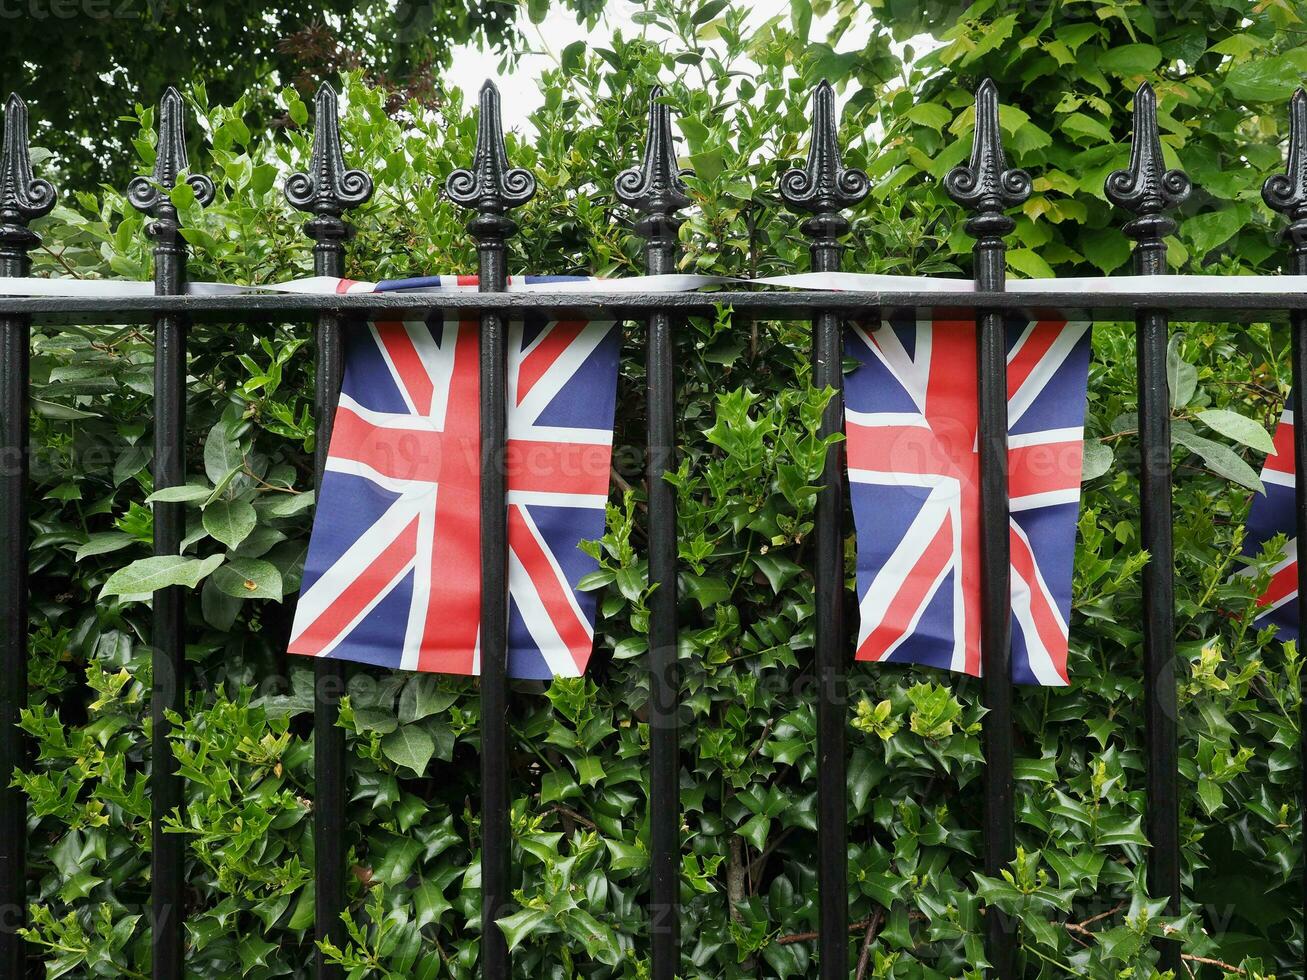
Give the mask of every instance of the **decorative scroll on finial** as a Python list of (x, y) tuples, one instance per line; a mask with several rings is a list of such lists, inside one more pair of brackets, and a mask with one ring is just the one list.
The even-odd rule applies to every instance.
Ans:
[(672, 136), (669, 107), (659, 101), (663, 94), (661, 87), (655, 86), (650, 93), (647, 135), (642, 164), (620, 172), (615, 182), (615, 195), (620, 202), (646, 213), (656, 215), (670, 215), (691, 203), (681, 176), (687, 172), (678, 168)]
[(26, 105), (17, 94), (11, 94), (6, 104), (3, 131), (3, 154), (0, 160), (0, 243), (23, 254), (40, 242), (37, 236), (26, 227), (28, 222), (49, 213), (56, 201), (56, 191), (48, 181), (34, 177), (31, 164), (28, 137), (28, 113)]
[(972, 151), (968, 164), (955, 166), (944, 178), (944, 187), (950, 197), (961, 206), (976, 213), (966, 221), (966, 232), (979, 239), (999, 238), (1015, 229), (1015, 221), (1003, 212), (1027, 200), (1032, 190), (1031, 178), (1024, 170), (1007, 167), (999, 119), (998, 90), (991, 79), (984, 79), (978, 88), (975, 97), (975, 120)]
[(1297, 250), (1307, 250), (1307, 91), (1300, 88), (1292, 98), (1290, 105), (1290, 136), (1286, 173), (1273, 175), (1265, 181), (1262, 191), (1263, 199), (1268, 207), (1286, 216), (1291, 221), (1285, 232)]
[[(184, 135), (184, 106), (181, 96), (174, 87), (169, 87), (160, 101), (155, 163), (151, 177), (138, 176), (130, 181), (127, 190), (128, 200), (137, 210), (152, 214), (159, 219), (169, 218), (172, 211), (169, 194), (181, 174), (188, 169), (189, 164)], [(200, 205), (207, 205), (213, 200), (215, 189), (212, 181), (206, 176), (199, 174), (188, 174), (185, 178)]]
[(454, 170), (446, 181), (446, 193), (454, 203), (477, 211), (478, 215), (469, 226), (475, 236), (493, 238), (510, 233), (512, 223), (502, 216), (509, 209), (524, 204), (536, 193), (536, 179), (525, 169), (509, 168), (502, 126), (499, 91), (492, 81), (487, 80), (480, 91), (477, 141), (471, 168)]
[(641, 165), (622, 171), (615, 180), (614, 189), (617, 200), (644, 214), (635, 226), (636, 232), (646, 240), (646, 259), (650, 273), (663, 273), (672, 271), (678, 231), (683, 221), (676, 213), (691, 202), (681, 176), (692, 173), (678, 167), (672, 135), (669, 107), (659, 101), (663, 94), (661, 87), (655, 85), (650, 94), (647, 136)]
[(1147, 82), (1139, 86), (1134, 99), (1133, 131), (1130, 164), (1127, 169), (1114, 171), (1105, 180), (1105, 194), (1110, 202), (1138, 216), (1123, 227), (1126, 234), (1139, 240), (1159, 241), (1176, 230), (1176, 222), (1163, 212), (1181, 204), (1191, 193), (1191, 181), (1181, 170), (1165, 170), (1157, 118), (1156, 94)]
[(319, 217), (339, 218), (344, 210), (364, 204), (371, 198), (374, 189), (371, 177), (360, 169), (346, 169), (339, 131), (337, 94), (329, 83), (322, 82), (315, 99), (316, 114), (311, 158), (308, 172), (295, 172), (286, 180), (285, 195), (290, 204), (300, 210), (310, 212)]
[(791, 169), (782, 175), (779, 186), (782, 197), (791, 207), (808, 211), (819, 216), (837, 215), (840, 210), (860, 202), (869, 192), (869, 179), (862, 170), (844, 167), (838, 141), (838, 125), (834, 104), (834, 91), (829, 81), (823, 80), (813, 92), (813, 124), (808, 158), (804, 169)]

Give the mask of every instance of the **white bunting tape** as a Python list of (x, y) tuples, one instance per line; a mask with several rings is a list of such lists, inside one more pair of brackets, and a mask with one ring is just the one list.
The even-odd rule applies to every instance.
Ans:
[[(1171, 293), (1185, 295), (1235, 294), (1250, 295), (1307, 292), (1307, 276), (1237, 276), (1160, 275), (1069, 278), (1038, 278), (1007, 281), (1006, 290), (1012, 293), (1059, 293), (1070, 300), (1077, 294), (1094, 293)], [(839, 272), (797, 274), (752, 280), (753, 284), (812, 290), (876, 293), (934, 293), (945, 294), (974, 293), (976, 289), (973, 280)]]
[[(679, 274), (554, 282), (525, 282), (514, 276), (508, 283), (508, 292), (581, 294), (678, 293), (714, 286), (766, 286), (818, 291), (881, 294), (905, 293), (953, 295), (975, 293), (975, 284), (969, 279), (830, 272), (796, 274), (748, 280), (722, 276)], [(1307, 292), (1307, 276), (1235, 276), (1163, 275), (1009, 280), (1007, 292), (1051, 294), (1071, 303), (1077, 294), (1155, 294), (1198, 295), (1233, 294), (1249, 296)], [(153, 282), (23, 277), (0, 279), (0, 296), (90, 298), (95, 299), (155, 296)], [(378, 283), (322, 277), (312, 277), (280, 283), (250, 286), (210, 282), (190, 282), (187, 295), (206, 296), (257, 293), (282, 293), (318, 295), (372, 293)], [(396, 288), (392, 280), (385, 291), (417, 294), (475, 290), (475, 286), (457, 284), (454, 276), (448, 284), (425, 283), (411, 288)]]
[[(729, 277), (683, 274), (670, 274), (616, 279), (591, 279), (551, 282), (525, 282), (519, 277), (509, 277), (507, 292), (538, 293), (593, 293), (616, 294), (647, 292), (658, 293), (687, 292), (710, 286), (730, 284), (746, 285), (748, 281)], [(147, 297), (155, 295), (154, 283), (116, 280), (17, 277), (0, 279), (0, 296), (95, 298)], [(280, 283), (246, 286), (202, 281), (188, 283), (187, 294), (202, 296), (262, 293), (278, 293), (320, 295), (373, 293), (379, 283), (330, 277), (308, 277)], [(450, 275), (448, 283), (435, 284), (428, 280), (412, 287), (398, 287), (395, 281), (387, 282), (385, 292), (436, 293), (476, 290), (475, 285), (460, 284)]]
[[(743, 284), (748, 281), (728, 277), (681, 274), (668, 274), (614, 279), (599, 279), (595, 278), (547, 282), (526, 282), (520, 277), (509, 277), (506, 291), (512, 293), (620, 294), (646, 292), (660, 293), (687, 292), (710, 286), (734, 283)], [(244, 287), (251, 291), (309, 294), (352, 294), (377, 292), (377, 282), (323, 277), (311, 277), (283, 283)], [(476, 291), (476, 286), (457, 282), (457, 277), (449, 276), (450, 282), (435, 283), (428, 279), (410, 287), (398, 285), (404, 280), (386, 281), (383, 292), (414, 294)], [(0, 280), (0, 292), (4, 281)]]
[(835, 272), (806, 273), (760, 278), (750, 282), (755, 285), (777, 286), (798, 289), (850, 292), (912, 292), (945, 293), (974, 292), (974, 283), (970, 280), (878, 274)]
[(1232, 294), (1248, 295), (1294, 293), (1307, 293), (1307, 276), (1286, 275), (1271, 276), (1158, 275), (1154, 276), (1134, 276), (1015, 280), (1008, 283), (1006, 288), (1011, 292), (1108, 293), (1139, 293), (1162, 292), (1189, 295)]

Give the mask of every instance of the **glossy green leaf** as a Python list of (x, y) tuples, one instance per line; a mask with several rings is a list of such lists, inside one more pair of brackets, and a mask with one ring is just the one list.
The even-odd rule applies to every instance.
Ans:
[(203, 512), (203, 527), (210, 535), (230, 548), (235, 548), (253, 531), (257, 523), (257, 515), (253, 505), (243, 499), (218, 500), (208, 505)]
[(100, 596), (143, 596), (169, 586), (196, 587), (200, 581), (222, 564), (224, 556), (214, 555), (204, 559), (175, 556), (159, 556), (139, 559), (120, 569), (108, 578), (100, 592)]

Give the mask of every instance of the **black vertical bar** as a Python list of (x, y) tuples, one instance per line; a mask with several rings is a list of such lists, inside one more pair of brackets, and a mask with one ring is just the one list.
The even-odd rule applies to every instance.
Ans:
[[(1008, 492), (1006, 335), (1004, 315), (991, 312), (977, 317), (977, 356), (979, 418), (982, 692), (986, 712), (982, 732), (985, 757), (984, 790), (985, 865), (987, 874), (996, 878), (1015, 856), (1014, 799), (1013, 695), (1011, 678), (1009, 505)], [(995, 907), (987, 909), (988, 950), (994, 974), (1003, 979), (1016, 976), (1014, 924)], [(973, 271), (978, 291), (1003, 291), (1005, 283), (1004, 248), (977, 244)]]
[[(649, 528), (649, 583), (655, 587), (650, 599), (649, 648), (650, 690), (650, 783), (649, 806), (651, 849), (651, 975), (654, 980), (674, 980), (679, 965), (680, 775), (678, 712), (679, 707), (676, 513), (674, 489), (664, 477), (675, 468), (675, 378), (671, 315), (654, 312), (648, 318), (646, 348), (647, 444), (646, 472)], [(675, 212), (690, 204), (675, 157), (668, 106), (660, 104), (661, 88), (651, 91), (647, 137), (642, 165), (622, 172), (614, 183), (617, 199), (643, 213), (634, 230), (645, 239), (646, 271), (653, 276), (675, 272), (680, 219)]]
[[(814, 545), (815, 669), (817, 684), (819, 969), (822, 980), (848, 980), (847, 790), (846, 769), (847, 682), (844, 665), (850, 654), (843, 625), (844, 577), (843, 557), (844, 467), (843, 442), (828, 447), (816, 498)], [(810, 241), (811, 268), (816, 272), (838, 271), (845, 246), (839, 241), (851, 225), (840, 211), (861, 201), (870, 189), (866, 173), (842, 166), (833, 88), (824, 79), (814, 91), (811, 144), (805, 169), (788, 171), (781, 177), (780, 192), (788, 206), (811, 213), (801, 228)], [(822, 439), (843, 431), (842, 318), (833, 311), (816, 311), (812, 319), (813, 385), (834, 392), (824, 411), (819, 432)]]
[[(509, 904), (511, 868), (510, 793), (508, 773), (508, 596), (507, 483), (505, 451), (507, 419), (507, 324), (500, 314), (482, 313), (480, 327), (480, 407), (481, 473), (480, 496), (481, 566), (480, 682), (481, 704), (482, 843), (481, 976), (496, 979), (509, 977), (510, 960), (506, 939), (496, 920), (506, 915)], [(488, 80), (480, 91), (477, 143), (472, 168), (451, 173), (445, 190), (452, 201), (477, 212), (467, 225), (478, 246), (480, 292), (503, 292), (507, 287), (506, 240), (517, 228), (505, 212), (528, 201), (535, 192), (535, 179), (526, 170), (508, 168), (497, 88)]]
[[(170, 727), (164, 712), (184, 710), (184, 591), (176, 586), (153, 593), (153, 672), (150, 794), (151, 800), (152, 969), (155, 980), (179, 980), (184, 972), (184, 837), (164, 832), (163, 822), (172, 812), (184, 809), (184, 788), (168, 738)], [(170, 87), (160, 101), (155, 165), (152, 178), (136, 177), (128, 184), (128, 198), (137, 209), (152, 215), (146, 231), (154, 241), (154, 278), (156, 295), (177, 295), (186, 292), (187, 247), (169, 193), (188, 166), (183, 130), (184, 106), (176, 89)], [(157, 490), (184, 483), (186, 340), (187, 323), (181, 315), (169, 314), (155, 316), (153, 489)], [(183, 505), (176, 503), (155, 503), (153, 515), (154, 555), (178, 555), (185, 531)], [(202, 204), (212, 200), (214, 189), (208, 178), (191, 174), (185, 178)]]
[[(1000, 311), (977, 314), (978, 430), (980, 477), (981, 626), (982, 691), (986, 714), (982, 725), (985, 756), (984, 795), (985, 874), (997, 877), (1015, 856), (1011, 647), (1011, 614), (1007, 426), (1006, 323)], [(999, 123), (997, 89), (988, 78), (977, 89), (972, 153), (969, 163), (951, 170), (944, 183), (952, 199), (974, 213), (966, 222), (966, 231), (976, 239), (973, 253), (976, 290), (999, 293), (1005, 289), (1005, 236), (1015, 229), (1015, 221), (1003, 212), (1029, 198), (1032, 182), (1024, 171), (1007, 168)], [(1015, 923), (994, 906), (987, 909), (987, 954), (993, 975), (1004, 980), (1016, 977)]]
[[(340, 701), (346, 682), (344, 661), (320, 657), (314, 663), (314, 756), (315, 940), (342, 946), (346, 935), (341, 917), (346, 905), (346, 853), (345, 830), (348, 777), (345, 732), (338, 724)], [(353, 230), (341, 217), (343, 210), (363, 204), (372, 196), (373, 184), (367, 173), (345, 169), (339, 134), (337, 93), (324, 81), (317, 94), (313, 149), (309, 170), (289, 176), (285, 190), (289, 203), (314, 215), (304, 226), (304, 232), (314, 243), (314, 275), (338, 278), (344, 276), (345, 244)], [(321, 488), (343, 369), (342, 317), (332, 312), (319, 315), (315, 332), (315, 486)], [(341, 966), (327, 962), (320, 946), (315, 952), (316, 975), (323, 980), (338, 980), (344, 975)]]
[[(1147, 880), (1152, 897), (1167, 899), (1166, 914), (1179, 915), (1181, 887), (1176, 659), (1174, 627), (1174, 571), (1170, 397), (1167, 375), (1168, 315), (1163, 311), (1147, 310), (1138, 313), (1136, 343), (1140, 453), (1141, 545), (1151, 556), (1142, 576), (1145, 706), (1147, 829), (1150, 845)], [(1134, 273), (1140, 276), (1165, 273), (1167, 249), (1164, 239), (1178, 227), (1164, 211), (1183, 202), (1190, 193), (1190, 181), (1180, 170), (1165, 171), (1156, 116), (1156, 98), (1147, 82), (1136, 90), (1130, 168), (1110, 173), (1104, 188), (1109, 201), (1136, 214), (1122, 229), (1134, 241)], [(1181, 944), (1161, 939), (1159, 970), (1181, 971)]]
[[(0, 548), (0, 739), (0, 975), (17, 978), (25, 975), (25, 944), (18, 931), (26, 922), (26, 799), (21, 790), (10, 785), (16, 772), (25, 767), (26, 746), (19, 727), (20, 713), (27, 703), (28, 566), (26, 497), (29, 466), (29, 409), (30, 317), (0, 317)], [(33, 178), (29, 157), (27, 108), (17, 95), (11, 95), (5, 107), (2, 159), (0, 163), (0, 277), (23, 277), (30, 273), (29, 251), (41, 241), (26, 225), (31, 220), (49, 212), (55, 202), (55, 191), (48, 182)]]
[[(24, 942), (17, 932), (26, 922), (26, 796), (10, 784), (16, 772), (25, 767), (25, 742), (18, 727), (20, 714), (27, 702), (27, 629), (28, 585), (26, 488), (28, 473), (28, 400), (30, 320), (24, 317), (0, 317), (0, 408), (2, 419), (3, 484), (0, 488), (0, 537), (5, 551), (0, 561), (0, 585), (3, 653), (0, 668), (0, 972), (12, 977), (24, 977)], [(0, 255), (0, 275), (10, 276), (19, 263), (12, 254)]]
[[(1307, 420), (1307, 312), (1295, 310), (1291, 314), (1293, 384), (1290, 405), (1294, 420), (1296, 540), (1307, 543), (1307, 423), (1298, 420)], [(1290, 265), (1291, 275), (1307, 276), (1307, 209), (1295, 219), (1294, 244)], [(1307, 738), (1300, 735), (1300, 815), (1302, 838), (1307, 842)], [(1307, 561), (1299, 560), (1298, 565), (1298, 624), (1307, 623)], [(1307, 732), (1307, 670), (1300, 672), (1299, 681), (1300, 704), (1299, 713), (1300, 733)], [(1302, 904), (1303, 918), (1307, 934), (1307, 864), (1301, 871)], [(1307, 978), (1307, 936), (1303, 945), (1303, 976)]]
[[(1286, 174), (1269, 177), (1263, 185), (1263, 197), (1266, 204), (1290, 219), (1284, 235), (1290, 243), (1289, 274), (1307, 276), (1307, 91), (1299, 89), (1290, 102), (1290, 136)], [(1307, 311), (1290, 311), (1292, 354), (1292, 388), (1289, 405), (1294, 425), (1296, 539), (1300, 550), (1307, 542)], [(1303, 839), (1307, 841), (1307, 738), (1300, 737), (1300, 815)], [(1298, 562), (1298, 623), (1307, 625), (1307, 560)], [(1307, 671), (1300, 673), (1300, 732), (1307, 732)], [(1301, 876), (1303, 916), (1307, 924), (1307, 861), (1306, 857)], [(1307, 943), (1305, 939), (1302, 954), (1303, 975), (1307, 977)]]

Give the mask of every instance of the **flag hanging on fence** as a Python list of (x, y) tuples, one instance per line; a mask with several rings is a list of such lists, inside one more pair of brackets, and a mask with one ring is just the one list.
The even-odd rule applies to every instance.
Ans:
[[(348, 334), (344, 375), (289, 648), (291, 653), (333, 657), (410, 670), (462, 674), (479, 674), (480, 550), (479, 320), (435, 315), (428, 320), (375, 322)], [(509, 322), (507, 448), (509, 575), (509, 671), (513, 677), (541, 679), (582, 674), (591, 653), (596, 598), (575, 588), (598, 564), (578, 548), (581, 541), (603, 537), (609, 480), (619, 341), (613, 322), (546, 318), (543, 314)], [(339, 291), (427, 288), (476, 289), (475, 275), (358, 284), (342, 279)], [(568, 277), (525, 277), (525, 284), (563, 280)]]
[(1296, 549), (1295, 488), (1294, 415), (1287, 406), (1273, 437), (1275, 453), (1267, 456), (1261, 475), (1265, 495), (1255, 495), (1248, 516), (1243, 552), (1248, 558), (1257, 556), (1269, 540), (1281, 532), (1287, 536), (1283, 558), (1271, 569), (1271, 580), (1266, 591), (1258, 600), (1259, 611), (1254, 622), (1260, 627), (1274, 625), (1278, 627), (1277, 639), (1296, 641), (1300, 635), (1297, 610), (1298, 574)]
[[(856, 657), (862, 660), (918, 663), (980, 675), (979, 478), (976, 327), (973, 320), (914, 319), (908, 315), (875, 325), (856, 325), (847, 332), (845, 353), (860, 363), (846, 378), (846, 423), (848, 474), (857, 534), (857, 587), (861, 620)], [(1082, 443), (1090, 346), (1090, 324), (1047, 320), (1008, 323), (1008, 407), (1013, 681), (1058, 686), (1067, 683), (1068, 622), (1082, 463)]]

